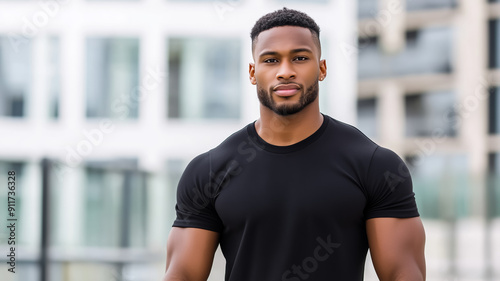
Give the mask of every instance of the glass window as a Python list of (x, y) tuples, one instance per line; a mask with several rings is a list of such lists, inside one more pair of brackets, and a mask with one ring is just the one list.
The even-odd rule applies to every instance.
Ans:
[(500, 22), (499, 20), (490, 20), (489, 23), (489, 34), (488, 38), (489, 42), (489, 67), (493, 69), (494, 68), (499, 68), (500, 66), (500, 56), (498, 55), (499, 51), (500, 45), (498, 41), (500, 38), (500, 30), (499, 26)]
[(434, 137), (455, 136), (456, 134), (457, 116), (453, 106), (455, 98), (453, 92), (429, 92), (425, 93), (405, 96), (405, 117), (406, 136), (411, 137)]
[(361, 18), (374, 18), (377, 16), (378, 10), (378, 1), (376, 0), (358, 0), (358, 17)]
[(241, 65), (240, 60), (240, 41), (236, 39), (190, 38), (169, 38), (168, 43), (169, 52), (168, 57), (169, 76), (168, 99), (168, 117), (186, 119), (217, 118), (239, 118), (240, 114), (241, 85), (240, 80)]
[(22, 117), (26, 116), (27, 102), (31, 92), (32, 61), (31, 52), (32, 48), (31, 43), (28, 39), (23, 38), (7, 37), (0, 36), (0, 116), (18, 117)]
[(49, 41), (49, 64), (47, 69), (49, 82), (49, 116), (55, 119), (59, 117), (59, 100), (61, 88), (60, 77), (60, 41), (58, 37), (52, 37)]
[(378, 39), (373, 37), (365, 38), (360, 38), (358, 45), (359, 49), (358, 72), (358, 78), (368, 78), (435, 73), (450, 73), (452, 68), (452, 33), (450, 28), (446, 27), (431, 27), (406, 33), (406, 45), (404, 49), (396, 54), (386, 54), (379, 46)]
[(488, 168), (489, 166), (488, 177), (488, 215), (491, 217), (500, 217), (500, 153), (490, 153), (489, 156), (489, 163)]
[(172, 199), (168, 202), (165, 203), (171, 206), (167, 209), (172, 212), (168, 213), (170, 221), (173, 222), (176, 216), (174, 207), (176, 203), (176, 193), (178, 184), (183, 172), (188, 164), (188, 161), (181, 159), (168, 159), (166, 163), (167, 184), (166, 185), (170, 193), (168, 197)]
[(488, 168), (489, 166), (488, 189), (488, 213), (490, 217), (500, 217), (500, 153), (490, 153), (489, 156), (489, 163)]
[(489, 103), (489, 133), (492, 134), (500, 134), (500, 97), (499, 88), (493, 88), (490, 90)]
[(421, 0), (417, 1), (406, 1), (406, 8), (408, 11), (423, 10), (430, 9), (449, 8), (453, 8), (457, 6), (456, 0)]
[(138, 107), (137, 96), (139, 77), (139, 40), (134, 38), (88, 38), (86, 43), (87, 47), (87, 68), (86, 101), (87, 105), (86, 112), (87, 117), (101, 117), (125, 119), (133, 119), (138, 117)]
[(376, 107), (376, 98), (370, 98), (368, 99), (362, 99), (358, 100), (357, 105), (357, 127), (365, 134), (369, 137), (373, 138), (377, 136), (377, 130)]
[(472, 193), (479, 189), (470, 189), (471, 184), (467, 170), (467, 157), (464, 155), (453, 155), (429, 154), (424, 151), (415, 151), (415, 154), (406, 158), (408, 167), (412, 176), (413, 185), (416, 199), (420, 215), (425, 218), (433, 218), (450, 219), (456, 217), (462, 217), (471, 213), (470, 198), (474, 198)]
[[(122, 201), (121, 203), (123, 181), (119, 174), (106, 174), (103, 170), (88, 168), (86, 171), (86, 186), (85, 191), (86, 195), (85, 210), (85, 228), (86, 233), (85, 238), (85, 246), (112, 247), (119, 247), (121, 243), (120, 235), (121, 223), (120, 212), (122, 208)], [(106, 229), (105, 236), (100, 230)]]
[[(56, 247), (63, 246), (61, 242), (65, 240), (60, 234), (60, 229), (64, 229), (67, 227), (60, 219), (60, 215), (64, 213), (61, 205), (63, 201), (67, 199), (62, 196), (64, 190), (68, 188), (68, 181), (64, 179), (65, 175), (64, 173), (68, 173), (71, 168), (58, 161), (52, 159), (48, 162), (50, 170), (48, 192), (49, 207), (48, 212), (50, 222), (49, 223), (49, 244)], [(43, 166), (41, 163), (42, 168), (43, 170)]]
[(124, 197), (125, 207), (122, 211), (127, 212), (125, 218), (128, 222), (128, 236), (124, 245), (132, 247), (146, 247), (147, 213), (147, 206), (148, 190), (147, 188), (148, 184), (146, 174), (135, 171), (136, 172), (126, 172), (124, 176), (125, 178), (124, 186), (126, 197)]
[[(85, 227), (85, 246), (110, 247), (145, 247), (146, 215), (146, 183), (144, 174), (140, 173), (136, 170), (128, 168), (124, 169), (118, 168), (109, 169), (108, 166), (117, 166), (113, 161), (111, 165), (107, 165), (103, 168), (101, 165), (91, 164), (86, 168)], [(101, 232), (102, 229), (106, 229), (106, 233)], [(122, 165), (124, 161), (120, 161)]]

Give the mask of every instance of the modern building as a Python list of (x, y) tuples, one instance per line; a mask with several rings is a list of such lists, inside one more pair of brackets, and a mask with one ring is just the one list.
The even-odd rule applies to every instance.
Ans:
[[(316, 19), (322, 28), (323, 55), (329, 62), (329, 77), (321, 86), (322, 111), (348, 123), (356, 123), (356, 64), (344, 55), (338, 44), (356, 45), (356, 10), (354, 1), (274, 1), (254, 0), (187, 1), (161, 0), (112, 1), (75, 0), (17, 1), (1, 0), (0, 9), (0, 280), (44, 281), (40, 276), (47, 272), (47, 280), (60, 281), (160, 280), (164, 271), (166, 241), (174, 216), (175, 187), (184, 167), (195, 156), (215, 146), (232, 133), (258, 117), (258, 103), (255, 90), (248, 80), (247, 63), (252, 61), (249, 32), (255, 21), (264, 14), (285, 6), (305, 11)], [(16, 274), (8, 272), (11, 232), (4, 226), (9, 218), (16, 218)], [(15, 171), (15, 214), (11, 217), (8, 210), (8, 171)], [(210, 280), (222, 280), (223, 263), (219, 254)], [(41, 163), (44, 158), (51, 159), (46, 171)]]
[[(120, 1), (74, 0), (18, 1), (0, 0), (0, 280), (40, 281), (47, 261), (48, 281), (160, 280), (164, 270), (166, 238), (174, 217), (175, 187), (184, 167), (194, 156), (215, 146), (230, 134), (258, 117), (258, 103), (253, 86), (248, 83), (247, 63), (252, 61), (249, 34), (250, 27), (261, 15), (284, 6), (305, 11), (317, 20), (322, 29), (323, 56), (327, 59), (328, 77), (320, 86), (321, 111), (342, 121), (356, 125), (377, 142), (394, 150), (406, 160), (412, 174), (416, 196), (427, 233), (428, 280), (500, 280), (500, 71), (500, 27), (500, 2), (481, 0), (357, 0), (266, 1), (262, 0), (140, 0)], [(8, 273), (11, 233), (8, 227), (8, 171), (15, 171), (16, 274)], [(218, 252), (210, 280), (223, 280), (224, 262)], [(51, 159), (49, 177), (43, 177), (43, 158)], [(367, 261), (366, 280), (377, 280), (372, 266)], [(46, 205), (42, 204), (44, 179), (48, 179)]]
[(424, 1), (364, 0), (358, 2), (358, 87), (358, 126), (378, 142), (395, 150), (407, 160), (413, 179), (418, 204), (427, 232), (427, 250), (428, 280), (500, 280), (500, 180), (500, 112), (498, 63), (500, 6), (498, 1), (474, 0), (440, 0)]

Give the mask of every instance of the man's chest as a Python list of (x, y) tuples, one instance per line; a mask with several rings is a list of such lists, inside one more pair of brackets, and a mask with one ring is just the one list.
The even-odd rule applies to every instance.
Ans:
[(258, 224), (265, 221), (278, 223), (282, 220), (289, 219), (295, 219), (298, 223), (312, 219), (329, 221), (334, 220), (337, 225), (356, 223), (363, 218), (363, 213), (366, 202), (366, 198), (359, 186), (359, 181), (352, 170), (343, 168), (332, 161), (298, 161), (294, 159), (284, 157), (265, 161), (257, 159), (252, 163), (239, 167), (239, 171), (233, 175), (224, 185), (215, 203), (216, 209), (224, 224), (230, 226), (242, 226), (254, 223)]

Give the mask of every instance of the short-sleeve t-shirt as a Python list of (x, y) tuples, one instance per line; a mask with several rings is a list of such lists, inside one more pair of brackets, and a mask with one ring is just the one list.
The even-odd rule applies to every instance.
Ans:
[(410, 174), (405, 164), (395, 153), (376, 144), (354, 127), (324, 115), (324, 120), (320, 128), (306, 139), (289, 146), (277, 146), (267, 143), (257, 134), (254, 122), (229, 137), (217, 147), (193, 159), (184, 171), (177, 189), (176, 219), (173, 226), (200, 228), (220, 233), (220, 246), (226, 261), (225, 281), (236, 281), (307, 280), (314, 281), (337, 280), (354, 281), (363, 280), (364, 266), (368, 245), (366, 230), (366, 220), (379, 217), (409, 218), (419, 216), (415, 201)]

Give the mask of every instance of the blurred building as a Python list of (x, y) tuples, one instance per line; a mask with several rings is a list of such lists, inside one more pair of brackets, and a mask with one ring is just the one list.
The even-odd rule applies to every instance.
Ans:
[[(356, 63), (339, 48), (339, 44), (356, 45), (356, 2), (326, 0), (304, 1), (225, 0), (215, 1), (148, 0), (126, 1), (68, 0), (22, 1), (0, 0), (0, 280), (38, 281), (43, 271), (42, 263), (48, 262), (48, 281), (160, 280), (164, 272), (166, 239), (174, 218), (175, 187), (184, 167), (195, 156), (215, 146), (235, 131), (258, 118), (258, 102), (255, 89), (248, 81), (247, 64), (252, 61), (249, 33), (256, 20), (265, 13), (287, 6), (309, 13), (322, 28), (323, 57), (329, 61), (329, 76), (321, 87), (321, 111), (348, 123), (356, 123)], [(8, 273), (9, 231), (4, 225), (7, 221), (7, 171), (16, 171), (17, 274)], [(223, 280), (224, 265), (219, 253), (210, 280)], [(51, 159), (48, 176), (43, 178), (42, 158)], [(44, 204), (42, 200), (45, 189), (49, 193)], [(46, 215), (42, 217), (44, 206), (48, 207)], [(48, 248), (43, 247), (45, 240), (48, 236)], [(41, 184), (48, 181), (47, 190)]]
[[(305, 11), (317, 20), (322, 29), (323, 57), (327, 59), (328, 77), (320, 86), (321, 111), (342, 121), (356, 125), (377, 142), (394, 150), (406, 160), (413, 178), (417, 200), (427, 233), (428, 280), (500, 280), (500, 71), (500, 2), (481, 0), (361, 0), (357, 1), (337, 0), (287, 1), (283, 0), (205, 0), (138, 0), (118, 1), (74, 0), (18, 1), (0, 0), (0, 280), (40, 280), (42, 253), (42, 158), (52, 159), (48, 187), (49, 281), (159, 280), (164, 270), (166, 238), (174, 217), (175, 187), (184, 167), (194, 156), (215, 146), (232, 133), (258, 117), (258, 103), (253, 86), (248, 83), (247, 63), (252, 61), (249, 30), (260, 16), (284, 6)], [(8, 216), (6, 183), (8, 170), (16, 171), (17, 259), (17, 274), (7, 272), (8, 232), (4, 225)], [(222, 280), (224, 265), (219, 252), (210, 280)], [(377, 280), (369, 261), (365, 280)]]
[(500, 5), (499, 1), (474, 0), (393, 1), (389, 0), (359, 0), (358, 5), (358, 47), (354, 50), (358, 59), (358, 127), (380, 143), (395, 150), (407, 160), (413, 178), (417, 201), (427, 232), (427, 242), (426, 251), (429, 280), (500, 280), (500, 137), (499, 54), (500, 50), (499, 39)]

